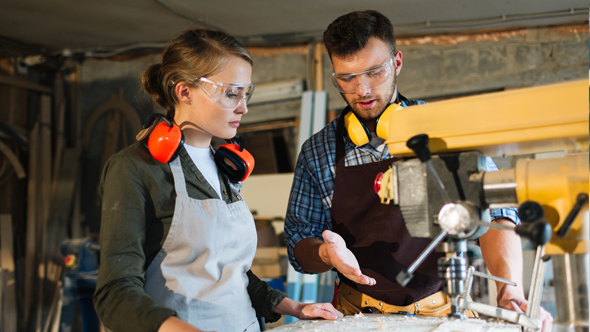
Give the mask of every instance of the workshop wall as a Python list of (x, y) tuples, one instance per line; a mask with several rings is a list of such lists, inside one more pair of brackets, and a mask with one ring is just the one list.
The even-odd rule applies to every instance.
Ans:
[[(536, 28), (465, 35), (430, 36), (417, 38), (397, 38), (397, 49), (403, 53), (403, 66), (398, 79), (398, 86), (401, 93), (411, 99), (435, 100), (458, 96), (555, 83), (570, 80), (587, 78), (588, 56), (588, 24), (567, 26)], [(330, 109), (338, 109), (346, 106), (330, 82), (326, 80)], [(325, 78), (329, 79), (331, 68), (326, 54)]]
[[(461, 35), (435, 36), (415, 38), (398, 38), (397, 47), (403, 54), (403, 68), (398, 79), (399, 91), (410, 99), (434, 100), (473, 94), (554, 83), (569, 80), (587, 78), (588, 56), (588, 24), (552, 27)], [(140, 75), (149, 64), (161, 61), (161, 54), (105, 60), (87, 59), (81, 66), (81, 119), (83, 127), (91, 112), (123, 88), (123, 99), (135, 109), (142, 123), (154, 112), (161, 111), (140, 88)], [(313, 48), (308, 45), (276, 48), (250, 48), (255, 62), (252, 79), (254, 83), (259, 84), (298, 79), (302, 79), (309, 90), (313, 78)], [(86, 211), (86, 222), (92, 231), (98, 231), (99, 211), (97, 193), (106, 129), (106, 119), (101, 119), (94, 124), (93, 128), (85, 128), (91, 131), (88, 147), (83, 154), (84, 181), (83, 186), (87, 192), (82, 199), (82, 211)], [(296, 99), (287, 101), (252, 106), (243, 120), (243, 125), (299, 117), (300, 101)], [(328, 109), (338, 112), (347, 105), (330, 82), (331, 64), (328, 56), (324, 49), (323, 60), (323, 84), (329, 95)], [(128, 126), (128, 144), (132, 143), (134, 134)], [(287, 141), (297, 135), (290, 134)], [(286, 142), (291, 147), (293, 142)]]

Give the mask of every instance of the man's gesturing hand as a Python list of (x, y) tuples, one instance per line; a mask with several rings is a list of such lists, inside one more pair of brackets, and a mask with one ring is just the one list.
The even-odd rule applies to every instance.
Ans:
[(369, 285), (371, 286), (376, 284), (376, 280), (361, 273), (357, 259), (353, 254), (346, 246), (345, 242), (341, 236), (329, 230), (325, 230), (322, 234), (324, 240), (324, 244), (320, 245), (319, 252), (319, 256), (325, 264), (332, 266), (335, 268), (347, 278), (357, 283)]

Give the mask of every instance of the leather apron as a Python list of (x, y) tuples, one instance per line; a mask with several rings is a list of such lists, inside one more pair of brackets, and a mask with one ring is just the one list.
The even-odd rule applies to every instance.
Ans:
[(177, 312), (179, 318), (203, 330), (260, 332), (260, 329), (247, 291), (248, 279), (246, 273), (250, 268), (256, 251), (257, 237), (254, 220), (245, 201), (240, 201), (229, 204), (220, 199), (195, 200), (188, 196), (185, 179), (179, 157), (169, 164), (173, 175), (177, 197), (171, 226), (162, 248), (146, 271), (145, 291), (155, 299)]
[(382, 204), (373, 187), (375, 177), (380, 172), (385, 172), (397, 158), (354, 166), (345, 167), (344, 116), (341, 116), (337, 124), (336, 137), (336, 157), (335, 180), (331, 211), (333, 231), (342, 236), (347, 246), (358, 260), (362, 273), (376, 279), (376, 285), (372, 286), (358, 284), (339, 274), (340, 281), (355, 289), (374, 298), (389, 304), (400, 306), (409, 305), (442, 289), (442, 281), (438, 278), (437, 259), (442, 255), (434, 252), (424, 261), (414, 274), (414, 278), (404, 287), (398, 284), (395, 278), (402, 269), (408, 267), (431, 241), (429, 238), (411, 238), (407, 230), (399, 206)]

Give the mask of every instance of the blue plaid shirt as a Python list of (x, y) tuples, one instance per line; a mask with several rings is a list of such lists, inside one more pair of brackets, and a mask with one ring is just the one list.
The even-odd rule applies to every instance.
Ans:
[[(325, 230), (332, 230), (331, 215), (331, 207), (334, 188), (335, 175), (336, 128), (338, 117), (316, 134), (315, 134), (304, 143), (298, 158), (285, 221), (285, 238), (288, 248), (289, 259), (293, 267), (300, 272), (304, 272), (294, 257), (293, 251), (296, 244), (303, 239), (313, 237), (324, 240), (321, 233)], [(392, 158), (386, 147), (380, 151), (370, 144), (356, 146), (345, 133), (345, 166), (352, 166), (386, 160)], [(516, 214), (516, 208), (491, 210), (491, 219), (508, 218), (518, 224), (519, 220)], [(492, 159), (487, 157), (487, 165), (489, 172), (498, 170)], [(409, 106), (408, 100), (402, 100), (401, 105), (405, 107)], [(410, 104), (424, 104), (424, 101), (414, 100)]]

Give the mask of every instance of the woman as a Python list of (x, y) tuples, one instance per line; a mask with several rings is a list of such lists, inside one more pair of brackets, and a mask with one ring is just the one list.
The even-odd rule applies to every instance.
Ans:
[(115, 331), (259, 331), (256, 315), (273, 322), (285, 314), (305, 319), (316, 318), (335, 319), (343, 316), (329, 304), (302, 304), (286, 298), (284, 294), (274, 290), (249, 271), (256, 248), (256, 233), (253, 219), (246, 204), (241, 200), (236, 185), (229, 182), (228, 177), (217, 169), (210, 146), (212, 137), (227, 139), (235, 137), (242, 116), (247, 113), (247, 102), (253, 89), (251, 81), (252, 59), (247, 50), (232, 37), (218, 31), (196, 29), (186, 31), (172, 41), (165, 51), (162, 63), (149, 66), (142, 76), (143, 89), (160, 105), (166, 109), (166, 118), (178, 125), (184, 137), (184, 145), (170, 162), (162, 163), (154, 159), (145, 143), (139, 142), (114, 155), (105, 166), (102, 181), (103, 200), (101, 232), (101, 263), (94, 300), (98, 315), (106, 326)]

